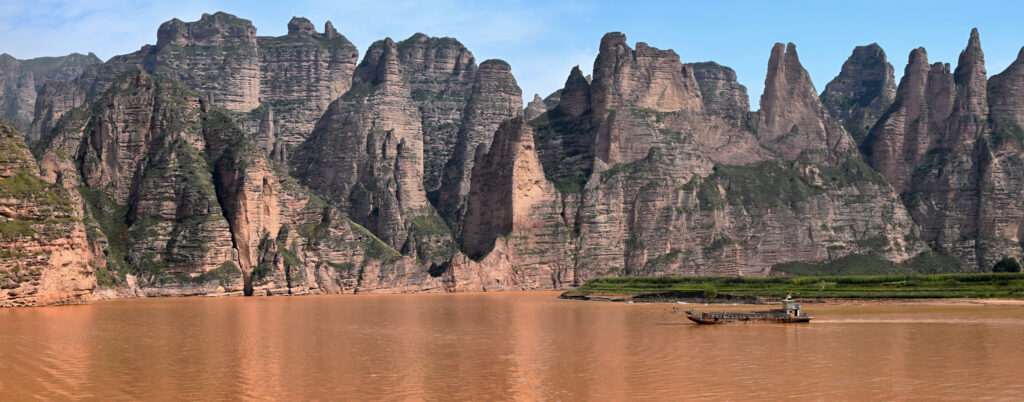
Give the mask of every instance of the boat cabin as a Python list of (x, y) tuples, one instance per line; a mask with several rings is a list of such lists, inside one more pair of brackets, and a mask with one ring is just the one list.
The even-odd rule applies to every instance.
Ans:
[(800, 304), (796, 300), (792, 300), (787, 297), (787, 299), (783, 301), (784, 309), (786, 316), (795, 317), (800, 317), (803, 315)]

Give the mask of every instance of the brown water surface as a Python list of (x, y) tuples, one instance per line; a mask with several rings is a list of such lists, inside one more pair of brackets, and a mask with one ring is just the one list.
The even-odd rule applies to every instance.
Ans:
[[(525, 293), (154, 299), (103, 302), (82, 306), (0, 309), (0, 400), (81, 398), (162, 400), (311, 399), (559, 399), (563, 400), (710, 399), (1018, 399), (1024, 397), (1024, 308), (1012, 306), (804, 306), (816, 320), (808, 325), (753, 325), (697, 326), (669, 312), (670, 304), (629, 304), (559, 300), (556, 292)], [(696, 306), (708, 310), (744, 310), (750, 306)]]

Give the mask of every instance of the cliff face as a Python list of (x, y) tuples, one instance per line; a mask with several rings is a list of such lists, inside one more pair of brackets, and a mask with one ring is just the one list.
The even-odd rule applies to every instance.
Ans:
[(456, 139), (456, 148), (446, 165), (439, 194), (438, 209), (449, 224), (457, 228), (462, 219), (466, 195), (469, 194), (475, 151), (480, 145), (486, 146), (492, 141), (495, 131), (501, 123), (520, 114), (522, 107), (522, 94), (511, 72), (511, 67), (505, 62), (498, 60), (488, 60), (480, 65)]
[(204, 14), (199, 21), (185, 23), (176, 18), (161, 25), (157, 34), (158, 40), (146, 61), (147, 71), (160, 71), (166, 76), (174, 78), (189, 87), (206, 95), (214, 105), (232, 111), (245, 112), (259, 106), (260, 84), (260, 73), (256, 29), (249, 21), (225, 13)]
[(832, 116), (844, 122), (844, 126), (858, 144), (862, 143), (869, 131), (893, 103), (896, 93), (896, 85), (893, 66), (888, 63), (884, 51), (879, 45), (873, 43), (866, 46), (859, 46), (854, 49), (851, 55), (844, 63), (839, 75), (828, 83), (821, 95), (821, 100)]
[(768, 71), (765, 81), (765, 90), (760, 98), (761, 109), (758, 115), (757, 136), (762, 143), (786, 159), (795, 159), (806, 151), (816, 152), (823, 151), (834, 153), (844, 153), (854, 149), (854, 143), (847, 133), (830, 119), (818, 96), (809, 76), (800, 63), (794, 44), (784, 45), (777, 42), (772, 50), (768, 65)]
[(102, 60), (91, 52), (86, 55), (78, 53), (73, 53), (68, 55), (55, 57), (40, 57), (21, 61), (22, 68), (32, 71), (34, 76), (36, 89), (38, 90), (47, 82), (51, 81), (70, 82), (77, 78), (87, 67), (102, 63)]
[(577, 267), (572, 254), (576, 247), (571, 227), (572, 217), (563, 217), (563, 197), (546, 178), (534, 145), (533, 132), (521, 116), (502, 123), (498, 129), (489, 148), (478, 146), (472, 173), (472, 187), (468, 194), (467, 211), (461, 237), (461, 249), (469, 258), (460, 255), (453, 259), (450, 269), (458, 290), (539, 289), (562, 288), (576, 283)]
[(425, 290), (444, 286), (424, 270), (412, 269), (414, 258), (404, 257), (363, 228), (309, 192), (260, 151), (255, 142), (231, 120), (230, 116), (181, 84), (136, 70), (127, 72), (87, 109), (75, 109), (60, 119), (52, 135), (40, 144), (44, 179), (56, 181), (63, 188), (80, 191), (91, 217), (98, 223), (91, 230), (99, 251), (107, 259), (97, 272), (101, 297), (219, 294), (294, 294), (370, 291), (411, 286)]
[(746, 88), (738, 83), (735, 71), (728, 67), (720, 65), (714, 62), (687, 64), (693, 71), (702, 95), (703, 106), (707, 112), (720, 115), (735, 125), (742, 124), (750, 112), (749, 99)]
[(72, 83), (61, 81), (50, 81), (42, 86), (37, 95), (34, 110), (34, 118), (28, 132), (25, 136), (27, 141), (32, 142), (40, 139), (51, 132), (60, 117), (65, 113), (85, 103), (85, 93)]
[[(1022, 180), (1019, 155), (1020, 137), (1015, 135), (1013, 117), (1002, 117), (1006, 106), (1016, 102), (1011, 92), (1014, 66), (988, 83), (978, 32), (973, 29), (965, 50), (961, 53), (956, 70), (951, 73), (949, 64), (935, 63), (929, 67), (923, 47), (912, 52), (894, 104), (873, 129), (865, 145), (873, 166), (887, 178), (902, 196), (903, 201), (921, 228), (921, 238), (934, 249), (955, 255), (982, 270), (987, 270), (1002, 256), (1020, 256), (1019, 184)], [(991, 95), (987, 93), (989, 86), (997, 92)]]
[[(403, 73), (396, 43), (388, 39), (367, 57), (379, 56), (377, 60), (365, 61), (351, 90), (331, 105), (308, 140), (291, 158), (293, 173), (305, 184), (378, 236), (388, 245), (404, 252), (413, 252), (428, 260), (446, 259), (453, 248), (450, 235), (443, 221), (429, 202), (423, 186), (425, 133), (421, 111), (412, 101), (411, 86)], [(374, 66), (371, 76), (367, 68)]]
[(524, 116), (527, 121), (533, 120), (535, 118), (539, 116), (547, 111), (547, 106), (542, 99), (539, 94), (535, 94), (533, 99), (528, 103), (524, 110)]
[[(276, 146), (282, 155), (305, 140), (329, 104), (350, 88), (358, 56), (358, 50), (328, 22), (323, 33), (318, 33), (306, 18), (294, 18), (289, 23), (289, 34), (279, 37), (259, 37), (251, 22), (223, 12), (204, 15), (199, 21), (185, 22), (175, 19), (161, 25), (156, 46), (147, 45), (135, 53), (113, 57), (105, 63), (87, 68), (76, 81), (91, 101), (104, 92), (116, 78), (128, 70), (137, 68), (154, 75), (172, 78), (201, 93), (214, 105), (230, 112), (233, 119), (261, 142), (272, 142), (267, 154)], [(267, 131), (260, 131), (261, 120), (269, 111), (273, 110), (275, 129), (272, 139)]]
[[(705, 63), (683, 66), (675, 55), (638, 44), (634, 53), (619, 34), (608, 34), (595, 64), (593, 81), (588, 83), (577, 68), (571, 72), (557, 106), (532, 122), (543, 172), (559, 191), (555, 208), (548, 208), (546, 218), (559, 217), (548, 227), (563, 227), (572, 232), (572, 241), (557, 244), (572, 250), (573, 281), (604, 275), (768, 275), (774, 265), (790, 261), (828, 261), (852, 254), (866, 254), (898, 261), (910, 258), (925, 249), (908, 214), (884, 179), (862, 161), (846, 131), (830, 121), (793, 49), (773, 48), (762, 111), (753, 115), (746, 111), (745, 92), (728, 69)], [(509, 192), (498, 188), (486, 188), (485, 207), (469, 211), (464, 231), (483, 231), (463, 239), (463, 248), (470, 256), (483, 254), (490, 243), (503, 261), (516, 261), (531, 254), (510, 252), (501, 234), (508, 234), (506, 200), (497, 195)]]
[(6, 121), (0, 120), (0, 241), (3, 245), (0, 255), (0, 307), (83, 303), (91, 300), (96, 283), (92, 266), (93, 258), (83, 221), (82, 201), (65, 189), (39, 179), (36, 162), (19, 134)]
[[(25, 60), (19, 60), (5, 53), (0, 55), (0, 117), (6, 120), (31, 141), (38, 139), (35, 127), (30, 128), (36, 115), (33, 113), (36, 102), (37, 91), (41, 91), (44, 84), (50, 81), (68, 82), (74, 79), (87, 67), (101, 62), (92, 52), (87, 56), (76, 53), (58, 57), (43, 57)], [(50, 88), (49, 96), (54, 88)]]
[[(670, 50), (663, 51), (638, 42), (634, 51), (628, 47), (625, 36), (619, 33), (608, 33), (602, 39), (599, 53), (594, 65), (594, 77), (590, 87), (592, 118), (594, 125), (600, 127), (596, 135), (595, 156), (606, 164), (627, 163), (642, 158), (650, 147), (658, 143), (661, 137), (656, 129), (648, 130), (634, 130), (643, 126), (642, 118), (628, 111), (663, 113), (685, 111), (699, 114), (702, 110), (701, 94), (691, 68), (683, 66), (674, 52)], [(562, 99), (566, 98), (566, 90), (562, 90)]]
[[(423, 139), (423, 148), (430, 151), (424, 155), (423, 174), (424, 189), (434, 198), (440, 187), (446, 164), (455, 152), (458, 133), (473, 90), (477, 68), (473, 55), (459, 42), (452, 38), (437, 38), (418, 33), (396, 44), (397, 72), (408, 85), (408, 97), (420, 114)], [(377, 41), (367, 50), (367, 54), (356, 73), (356, 80), (366, 82), (379, 67), (380, 55), (385, 51), (385, 41)]]
[[(769, 275), (788, 271), (791, 262), (825, 263), (856, 254), (901, 262), (933, 251), (967, 263), (942, 269), (986, 271), (1002, 256), (1021, 257), (1024, 228), (1024, 111), (1024, 54), (1005, 71), (987, 80), (979, 34), (973, 32), (955, 70), (942, 63), (929, 64), (923, 48), (913, 51), (898, 89), (892, 87), (892, 70), (878, 45), (859, 47), (819, 98), (791, 43), (772, 47), (760, 111), (750, 113), (746, 92), (730, 68), (711, 63), (682, 64), (677, 54), (638, 43), (631, 49), (622, 33), (603, 37), (591, 79), (574, 67), (561, 90), (522, 109), (522, 96), (508, 63), (490, 59), (477, 67), (471, 53), (455, 40), (418, 34), (398, 43), (388, 39), (373, 44), (357, 67), (355, 48), (328, 24), (321, 34), (304, 18), (293, 18), (286, 37), (257, 37), (249, 22), (220, 12), (189, 24), (174, 19), (161, 28), (157, 45), (87, 68), (75, 83), (48, 82), (38, 94), (32, 127), (34, 159), (23, 143), (9, 142), (0, 154), (0, 208), (3, 242), (16, 248), (0, 257), (1, 304), (69, 303), (94, 297), (241, 294), (288, 294), (565, 288), (590, 278), (611, 275)], [(863, 140), (855, 129), (874, 125)]]
[(26, 131), (32, 120), (32, 105), (34, 105), (36, 96), (34, 75), (31, 70), (22, 68), (21, 62), (8, 54), (0, 54), (0, 117), (7, 121), (18, 131)]
[(289, 25), (288, 35), (280, 37), (258, 37), (260, 72), (260, 100), (273, 110), (279, 122), (276, 138), (289, 147), (298, 146), (312, 130), (315, 123), (333, 100), (345, 93), (351, 86), (351, 80), (358, 60), (358, 50), (328, 22), (323, 33), (318, 33), (306, 18), (293, 18)]

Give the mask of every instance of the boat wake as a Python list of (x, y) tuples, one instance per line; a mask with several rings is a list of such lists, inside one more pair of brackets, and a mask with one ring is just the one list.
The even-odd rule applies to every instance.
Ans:
[(887, 319), (874, 319), (870, 318), (860, 319), (819, 319), (814, 320), (814, 324), (854, 324), (869, 323), (892, 324), (944, 324), (1005, 325), (1024, 325), (1024, 319), (1003, 318), (981, 319), (964, 319), (950, 318), (946, 319), (940, 318), (909, 318)]

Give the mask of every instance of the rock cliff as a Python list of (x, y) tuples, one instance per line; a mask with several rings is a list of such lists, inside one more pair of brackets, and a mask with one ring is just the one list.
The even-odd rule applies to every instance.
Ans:
[(465, 199), (469, 192), (475, 152), (478, 146), (490, 143), (499, 124), (520, 114), (522, 107), (522, 94), (511, 72), (511, 68), (506, 62), (498, 60), (487, 60), (480, 65), (456, 139), (456, 148), (446, 165), (439, 194), (438, 209), (451, 226), (458, 227), (462, 219)]
[(0, 242), (3, 246), (0, 250), (0, 307), (83, 303), (91, 300), (96, 281), (93, 271), (93, 257), (87, 236), (81, 201), (68, 190), (46, 182), (39, 177), (36, 162), (20, 135), (6, 121), (0, 120)]
[(172, 78), (201, 93), (214, 105), (231, 112), (231, 117), (262, 143), (270, 139), (258, 129), (268, 109), (274, 109), (276, 126), (274, 142), (278, 142), (281, 153), (302, 143), (330, 102), (350, 89), (358, 55), (357, 49), (328, 22), (323, 33), (318, 33), (307, 19), (297, 17), (289, 21), (289, 34), (279, 37), (260, 37), (250, 21), (222, 12), (204, 15), (198, 21), (186, 22), (175, 19), (162, 24), (158, 32), (156, 45), (146, 45), (135, 53), (113, 57), (105, 63), (87, 68), (76, 81), (91, 101), (104, 92), (116, 78), (128, 70), (137, 68), (154, 75)]
[[(864, 146), (871, 162), (902, 195), (903, 202), (921, 228), (921, 238), (933, 249), (954, 255), (983, 271), (988, 270), (1000, 257), (1021, 255), (1020, 237), (1019, 194), (1024, 177), (1019, 173), (1021, 144), (1012, 113), (1004, 114), (1017, 96), (1011, 90), (1016, 67), (1012, 65), (1004, 73), (987, 80), (979, 35), (976, 29), (971, 32), (967, 46), (961, 54), (956, 69), (951, 73), (949, 64), (935, 63), (929, 66), (924, 48), (912, 51), (893, 105), (872, 130)], [(987, 94), (990, 87), (995, 93)]]
[(455, 250), (447, 226), (427, 199), (424, 183), (425, 120), (412, 96), (412, 87), (402, 67), (398, 45), (388, 38), (367, 53), (367, 59), (376, 56), (377, 60), (364, 60), (351, 90), (332, 103), (308, 139), (291, 158), (292, 171), (301, 181), (319, 194), (330, 204), (349, 214), (353, 220), (377, 235), (388, 245), (405, 253), (414, 253), (428, 261), (445, 260)]
[(35, 81), (32, 70), (23, 68), (21, 61), (5, 53), (0, 55), (0, 117), (7, 121), (19, 132), (27, 130), (33, 118), (33, 106), (36, 98)]
[(742, 124), (750, 112), (749, 99), (746, 87), (738, 83), (735, 71), (728, 67), (720, 65), (714, 62), (704, 62), (687, 64), (693, 71), (702, 95), (703, 106), (706, 111), (723, 116), (735, 125)]
[[(0, 160), (0, 216), (5, 254), (0, 256), (1, 305), (77, 302), (93, 298), (172, 295), (283, 294), (534, 289), (565, 288), (594, 277), (613, 275), (778, 275), (805, 265), (857, 260), (924, 261), (937, 256), (950, 264), (920, 269), (985, 272), (1002, 256), (1022, 257), (1024, 194), (1024, 51), (1007, 70), (987, 80), (980, 36), (973, 30), (954, 71), (947, 63), (929, 64), (924, 48), (913, 50), (898, 88), (880, 46), (856, 47), (838, 75), (819, 97), (792, 44), (771, 47), (760, 111), (750, 112), (746, 91), (730, 68), (710, 62), (683, 64), (675, 52), (637, 43), (632, 48), (620, 32), (603, 36), (590, 79), (576, 66), (561, 89), (544, 99), (537, 96), (524, 108), (511, 65), (496, 59), (479, 64), (459, 41), (417, 34), (399, 43), (388, 39), (373, 43), (357, 66), (355, 48), (328, 23), (321, 33), (305, 18), (292, 18), (285, 37), (258, 37), (249, 21), (220, 12), (189, 23), (173, 20), (161, 26), (156, 45), (86, 68), (74, 83), (50, 81), (40, 88), (31, 125), (32, 155), (7, 125)], [(12, 83), (37, 73), (11, 57), (4, 79)]]
[(37, 93), (34, 110), (34, 117), (28, 132), (25, 136), (27, 142), (39, 141), (44, 135), (48, 135), (53, 130), (54, 126), (61, 116), (72, 109), (82, 106), (85, 102), (85, 93), (76, 85), (70, 82), (60, 81), (47, 81)]
[(794, 159), (800, 156), (815, 158), (812, 154), (823, 152), (835, 154), (848, 152), (856, 147), (846, 131), (831, 119), (821, 102), (807, 72), (802, 67), (794, 44), (775, 43), (768, 64), (768, 71), (765, 81), (765, 89), (761, 97), (758, 118), (757, 136), (763, 144), (786, 159)]
[(858, 144), (863, 142), (869, 131), (893, 103), (896, 93), (896, 85), (893, 66), (888, 63), (885, 53), (879, 45), (873, 43), (866, 46), (857, 46), (843, 65), (839, 75), (827, 84), (821, 95), (821, 100), (832, 116), (844, 122), (844, 126)]
[(279, 122), (276, 138), (288, 147), (298, 146), (312, 130), (314, 125), (332, 101), (348, 91), (358, 59), (358, 51), (354, 45), (336, 31), (328, 20), (324, 33), (318, 33), (306, 18), (293, 18), (289, 25), (288, 35), (278, 37), (258, 37), (260, 76), (260, 100), (273, 110)]

